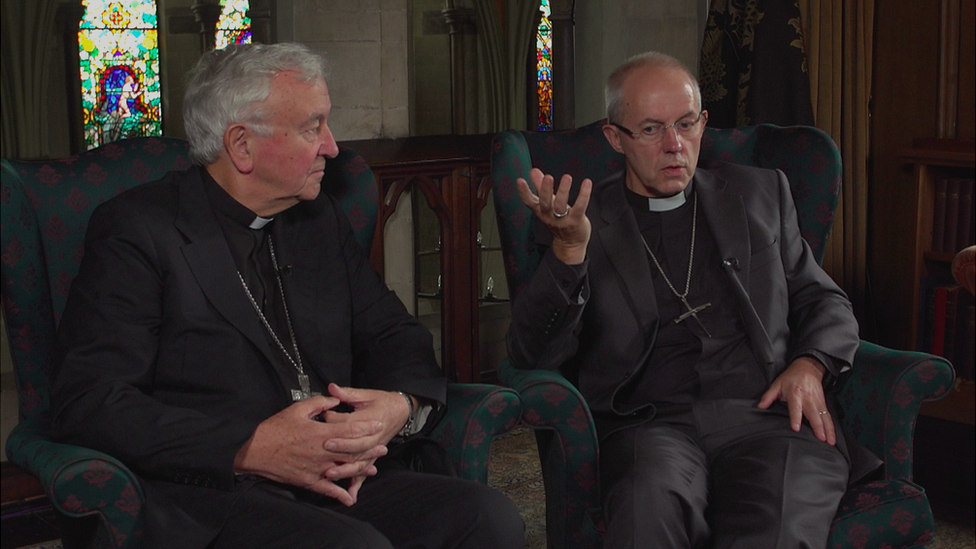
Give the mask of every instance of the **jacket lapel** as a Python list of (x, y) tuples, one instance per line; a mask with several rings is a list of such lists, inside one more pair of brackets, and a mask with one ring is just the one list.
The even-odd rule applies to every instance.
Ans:
[(179, 189), (179, 210), (175, 222), (176, 227), (189, 241), (182, 247), (183, 255), (191, 272), (207, 298), (227, 321), (242, 333), (271, 361), (272, 352), (262, 326), (242, 287), (225, 237), (212, 211), (199, 172), (193, 172), (193, 176), (182, 179)]
[(604, 252), (624, 283), (626, 291), (629, 295), (631, 304), (644, 304), (648, 306), (630, 307), (636, 316), (642, 334), (648, 333), (650, 326), (658, 321), (658, 312), (647, 253), (639, 237), (640, 233), (636, 220), (626, 198), (622, 177), (615, 177), (602, 181), (599, 188), (601, 226), (594, 231)]
[[(734, 291), (739, 302), (741, 315), (755, 355), (760, 364), (765, 365), (772, 363), (773, 352), (769, 337), (753, 305), (748, 292), (751, 267), (751, 250), (749, 228), (744, 205), (740, 195), (725, 192), (726, 182), (717, 178), (709, 170), (697, 169), (695, 177), (695, 189), (699, 196), (702, 212), (715, 240), (725, 272), (729, 275)], [(764, 374), (769, 368), (763, 368)]]

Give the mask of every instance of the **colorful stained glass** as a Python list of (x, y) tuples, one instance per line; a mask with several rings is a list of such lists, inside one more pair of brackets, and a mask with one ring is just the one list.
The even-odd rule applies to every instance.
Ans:
[(249, 0), (221, 0), (222, 12), (216, 26), (216, 49), (221, 49), (231, 44), (245, 44), (252, 42), (251, 22), (247, 15), (249, 7)]
[(540, 8), (542, 16), (538, 29), (536, 38), (537, 64), (538, 116), (538, 131), (549, 131), (553, 130), (552, 79), (552, 30), (550, 18), (551, 13), (549, 0), (542, 0)]
[(86, 13), (80, 24), (79, 39), (80, 71), (85, 140), (88, 149), (128, 137), (162, 135), (161, 103), (157, 33), (157, 16), (155, 0), (82, 0)]

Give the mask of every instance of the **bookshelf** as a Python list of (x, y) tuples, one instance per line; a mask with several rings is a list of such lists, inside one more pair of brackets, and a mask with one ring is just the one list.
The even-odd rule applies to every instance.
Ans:
[[(947, 139), (919, 139), (914, 141), (912, 148), (904, 153), (903, 158), (914, 167), (914, 179), (916, 196), (914, 222), (914, 248), (911, 254), (912, 268), (911, 339), (916, 349), (929, 350), (932, 344), (926, 318), (926, 300), (925, 281), (934, 286), (951, 283), (950, 266), (956, 250), (972, 243), (971, 230), (958, 230), (958, 223), (948, 228), (945, 224), (951, 207), (961, 208), (948, 203), (941, 205), (938, 191), (944, 187), (947, 180), (972, 180), (976, 171), (976, 149), (973, 142)], [(924, 415), (972, 425), (976, 424), (976, 394), (971, 372), (957, 380), (956, 388), (946, 397), (939, 401), (924, 404), (920, 412)], [(967, 345), (973, 347), (973, 334), (970, 329), (957, 330), (957, 348)], [(938, 235), (947, 230), (965, 234), (951, 241), (940, 249)], [(972, 202), (968, 206), (972, 220)]]

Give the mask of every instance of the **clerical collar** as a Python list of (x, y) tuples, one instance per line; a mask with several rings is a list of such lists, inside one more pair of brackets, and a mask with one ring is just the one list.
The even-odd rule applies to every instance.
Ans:
[(259, 230), (264, 228), (267, 224), (271, 222), (275, 218), (264, 218), (260, 216), (255, 215), (254, 219), (249, 225), (249, 229)]
[(206, 192), (210, 198), (214, 210), (224, 215), (235, 223), (248, 228), (258, 230), (263, 229), (274, 218), (265, 218), (258, 216), (248, 208), (240, 203), (215, 181), (206, 169), (201, 169), (201, 174)]
[(670, 197), (655, 198), (653, 197), (647, 197), (648, 210), (654, 212), (664, 212), (674, 210), (685, 204), (686, 200), (685, 194), (682, 192)]
[(646, 203), (647, 211), (654, 212), (665, 212), (675, 210), (686, 204), (687, 201), (692, 192), (692, 182), (681, 192), (669, 197), (656, 198), (652, 197), (647, 197), (634, 192), (628, 188), (627, 191), (631, 196), (632, 207), (638, 207)]

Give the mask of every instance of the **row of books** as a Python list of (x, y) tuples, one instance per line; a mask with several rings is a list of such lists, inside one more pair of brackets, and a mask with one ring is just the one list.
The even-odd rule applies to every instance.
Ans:
[(976, 237), (974, 230), (974, 204), (973, 200), (974, 182), (973, 178), (941, 178), (935, 181), (935, 191), (932, 233), (932, 251), (954, 253), (961, 249), (973, 244)]
[(974, 379), (974, 345), (976, 330), (976, 307), (973, 296), (959, 285), (935, 282), (929, 277), (922, 281), (922, 301), (920, 325), (919, 347), (921, 351), (928, 352), (948, 359), (954, 366), (958, 377)]

